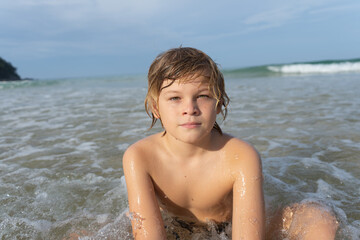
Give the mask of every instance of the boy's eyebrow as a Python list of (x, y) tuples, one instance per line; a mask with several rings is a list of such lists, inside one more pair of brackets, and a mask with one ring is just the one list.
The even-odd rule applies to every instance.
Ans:
[[(164, 94), (175, 94), (173, 93), (177, 94), (182, 92), (181, 91), (173, 90), (164, 90), (166, 89), (163, 90)], [(200, 87), (198, 88), (198, 92), (209, 91), (209, 90), (208, 88), (204, 86), (205, 87)]]
[(175, 90), (171, 90), (165, 91), (167, 90), (164, 91), (163, 89), (164, 93), (165, 94), (169, 94), (176, 93), (180, 93), (181, 92)]

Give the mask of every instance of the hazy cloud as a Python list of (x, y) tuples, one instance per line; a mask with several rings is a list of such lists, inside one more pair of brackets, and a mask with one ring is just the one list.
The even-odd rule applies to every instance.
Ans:
[[(274, 0), (259, 2), (250, 0), (198, 1), (185, 0), (181, 1), (167, 0), (139, 0), (133, 1), (113, 0), (0, 0), (0, 52), (2, 56), (17, 59), (41, 59), (61, 57), (79, 57), (97, 56), (105, 58), (109, 56), (127, 56), (131, 55), (152, 56), (162, 50), (182, 44), (208, 48), (221, 53), (223, 49), (241, 48), (243, 44), (249, 44), (260, 39), (255, 38), (246, 43), (244, 39), (250, 40), (253, 34), (260, 34), (266, 30), (287, 28), (298, 23), (315, 21), (324, 22), (333, 14), (348, 11), (356, 7), (359, 11), (359, 4), (353, 0)], [(229, 54), (235, 54), (234, 50), (229, 50)]]
[(349, 12), (355, 12), (359, 13), (360, 9), (360, 3), (345, 3), (340, 4), (337, 4), (333, 6), (329, 7), (330, 6), (324, 6), (321, 8), (320, 8), (313, 10), (310, 11), (311, 14), (315, 14), (334, 13), (341, 13), (346, 11)]

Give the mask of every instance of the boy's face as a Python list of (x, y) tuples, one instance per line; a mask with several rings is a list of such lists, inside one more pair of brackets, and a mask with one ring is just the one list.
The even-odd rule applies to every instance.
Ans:
[(188, 78), (178, 80), (169, 86), (168, 86), (173, 80), (165, 80), (161, 86), (166, 88), (161, 90), (158, 100), (158, 105), (155, 111), (155, 116), (160, 119), (166, 131), (166, 134), (178, 140), (189, 143), (199, 143), (206, 137), (208, 137), (214, 125), (216, 118), (216, 116), (220, 111), (221, 106), (216, 106), (217, 101), (209, 90), (208, 83), (208, 78), (200, 75)]

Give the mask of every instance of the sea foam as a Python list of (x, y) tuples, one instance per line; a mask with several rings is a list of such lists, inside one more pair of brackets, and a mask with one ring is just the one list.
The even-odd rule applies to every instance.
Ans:
[(342, 63), (320, 64), (294, 64), (275, 66), (267, 66), (268, 70), (279, 73), (297, 74), (301, 73), (305, 74), (310, 73), (330, 73), (351, 72), (360, 72), (360, 62), (340, 62)]

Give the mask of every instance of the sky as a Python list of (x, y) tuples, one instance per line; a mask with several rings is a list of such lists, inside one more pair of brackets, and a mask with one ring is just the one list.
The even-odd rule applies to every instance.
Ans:
[(53, 78), (103, 76), (111, 76), (135, 74), (145, 74), (153, 59), (160, 53), (170, 48), (182, 46), (197, 48), (205, 52), (224, 69), (229, 69), (266, 64), (298, 62), (331, 59), (343, 59), (360, 58), (360, 0), (269, 0), (265, 1), (241, 0), (184, 0), (180, 1), (168, 0), (15, 0), (0, 0), (0, 56), (14, 65), (21, 77), (27, 77), (44, 79)]

